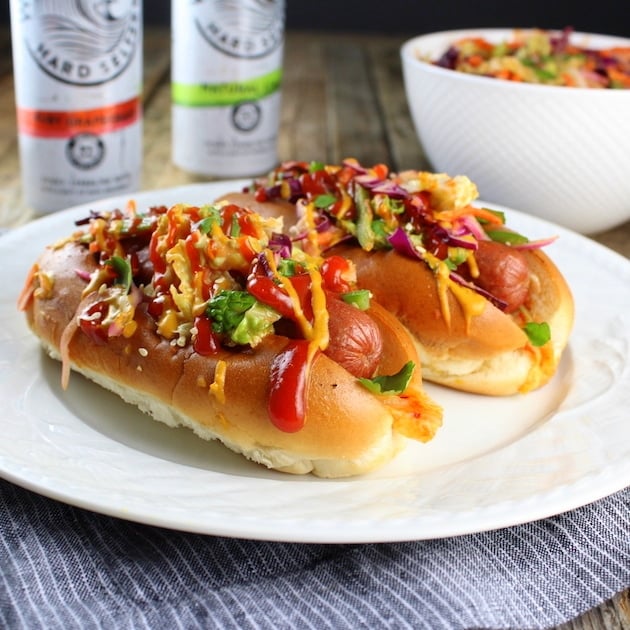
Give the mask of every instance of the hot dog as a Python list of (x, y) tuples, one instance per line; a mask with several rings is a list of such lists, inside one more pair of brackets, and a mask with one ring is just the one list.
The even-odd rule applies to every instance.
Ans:
[(62, 381), (65, 388), (73, 369), (170, 426), (188, 426), (204, 439), (217, 439), (236, 452), (267, 467), (290, 473), (337, 477), (365, 473), (389, 461), (404, 444), (406, 437), (428, 442), (441, 424), (442, 410), (423, 392), (417, 351), (398, 320), (357, 287), (353, 264), (339, 256), (322, 259), (310, 256), (279, 234), (281, 223), (232, 204), (156, 207), (139, 212), (132, 202), (127, 208), (87, 217), (69, 237), (47, 248), (32, 268), (18, 303), (47, 352), (62, 363)]
[[(346, 256), (356, 264), (358, 282), (373, 293), (376, 300), (397, 316), (413, 334), (423, 365), (424, 379), (464, 391), (490, 395), (507, 395), (534, 390), (547, 383), (556, 371), (572, 327), (574, 311), (573, 297), (563, 275), (542, 249), (554, 239), (533, 242), (507, 228), (503, 214), (473, 204), (479, 192), (467, 177), (414, 171), (392, 173), (382, 163), (367, 169), (351, 158), (336, 166), (292, 161), (282, 164), (265, 178), (255, 181), (245, 192), (264, 214), (282, 214), (292, 225), (290, 232), (311, 253)], [(294, 204), (293, 220), (288, 216), (287, 202)], [(238, 194), (242, 203), (248, 203), (242, 192)]]

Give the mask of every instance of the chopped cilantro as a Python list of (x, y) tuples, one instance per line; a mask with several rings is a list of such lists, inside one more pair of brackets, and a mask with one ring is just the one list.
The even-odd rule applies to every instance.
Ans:
[(201, 208), (201, 213), (203, 217), (198, 225), (198, 230), (204, 234), (209, 234), (212, 230), (214, 224), (219, 224), (222, 222), (220, 209), (215, 206), (208, 205)]
[(319, 209), (323, 209), (327, 208), (335, 203), (337, 199), (334, 195), (328, 194), (322, 194), (315, 198), (314, 203), (315, 207)]
[(540, 323), (532, 322), (528, 322), (524, 327), (524, 331), (528, 337), (533, 346), (538, 347), (545, 345), (551, 339), (551, 332), (548, 323), (544, 322)]
[(388, 239), (389, 235), (385, 221), (381, 219), (376, 219), (371, 222), (371, 227), (374, 237), (374, 246), (377, 248), (390, 248), (391, 246)]
[(232, 217), (230, 229), (230, 236), (236, 239), (239, 235), (240, 237), (241, 229), (237, 214), (234, 214)]

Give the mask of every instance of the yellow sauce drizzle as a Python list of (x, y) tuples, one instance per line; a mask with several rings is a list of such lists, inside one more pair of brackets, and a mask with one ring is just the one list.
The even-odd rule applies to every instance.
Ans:
[(451, 325), (451, 314), (448, 299), (448, 292), (450, 291), (458, 302), (464, 312), (464, 316), (466, 324), (466, 330), (468, 331), (473, 317), (481, 315), (486, 307), (487, 301), (484, 297), (478, 294), (474, 291), (453, 281), (450, 277), (450, 271), (445, 262), (430, 254), (425, 253), (424, 258), (428, 265), (435, 273), (441, 312), (448, 327)]
[(214, 380), (209, 389), (210, 392), (220, 404), (225, 404), (225, 390), (224, 392), (227, 365), (224, 360), (218, 360), (215, 370)]
[(304, 213), (303, 219), (307, 229), (307, 239), (312, 252), (318, 252), (318, 234), (315, 228), (316, 227), (315, 220), (315, 207), (313, 201), (303, 205)]
[(535, 347), (529, 344), (523, 349), (529, 351), (533, 356), (532, 366), (526, 379), (519, 388), (519, 392), (525, 393), (537, 388), (551, 377), (555, 371), (554, 349), (552, 343), (550, 342), (541, 347)]
[(310, 268), (309, 273), (311, 280), (311, 288), (313, 317), (312, 336), (309, 346), (309, 360), (312, 360), (317, 350), (324, 350), (328, 347), (329, 341), (329, 328), (328, 330), (329, 316), (326, 301), (326, 296), (322, 286), (322, 278), (320, 272), (315, 268)]
[(472, 278), (478, 278), (480, 274), (476, 259), (473, 252), (471, 250), (467, 257), (466, 261)]

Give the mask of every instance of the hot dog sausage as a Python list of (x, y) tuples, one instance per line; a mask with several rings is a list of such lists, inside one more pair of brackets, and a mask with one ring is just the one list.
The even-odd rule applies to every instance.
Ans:
[(473, 279), (476, 284), (506, 304), (504, 311), (508, 313), (512, 313), (525, 303), (528, 295), (530, 281), (528, 264), (526, 258), (520, 251), (502, 243), (482, 240), (478, 242), (478, 247), (474, 254), (479, 272), (479, 276)]
[(329, 345), (325, 352), (328, 356), (348, 370), (352, 374), (359, 378), (371, 378), (378, 366), (383, 349), (382, 339), (379, 328), (371, 317), (366, 313), (340, 299), (329, 296), (327, 303), (329, 314)]

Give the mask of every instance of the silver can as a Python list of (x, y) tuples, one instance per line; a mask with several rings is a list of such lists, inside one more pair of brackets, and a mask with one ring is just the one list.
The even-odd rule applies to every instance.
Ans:
[(229, 177), (258, 175), (271, 169), (277, 162), (277, 140), (280, 114), (285, 5), (283, 0), (172, 0), (172, 154), (174, 163), (186, 171), (204, 175)]
[(142, 0), (118, 0), (114, 2), (102, 2), (98, 0), (10, 0), (18, 136), (23, 188), (25, 203), (41, 214), (100, 198), (136, 191), (139, 187), (142, 161)]

